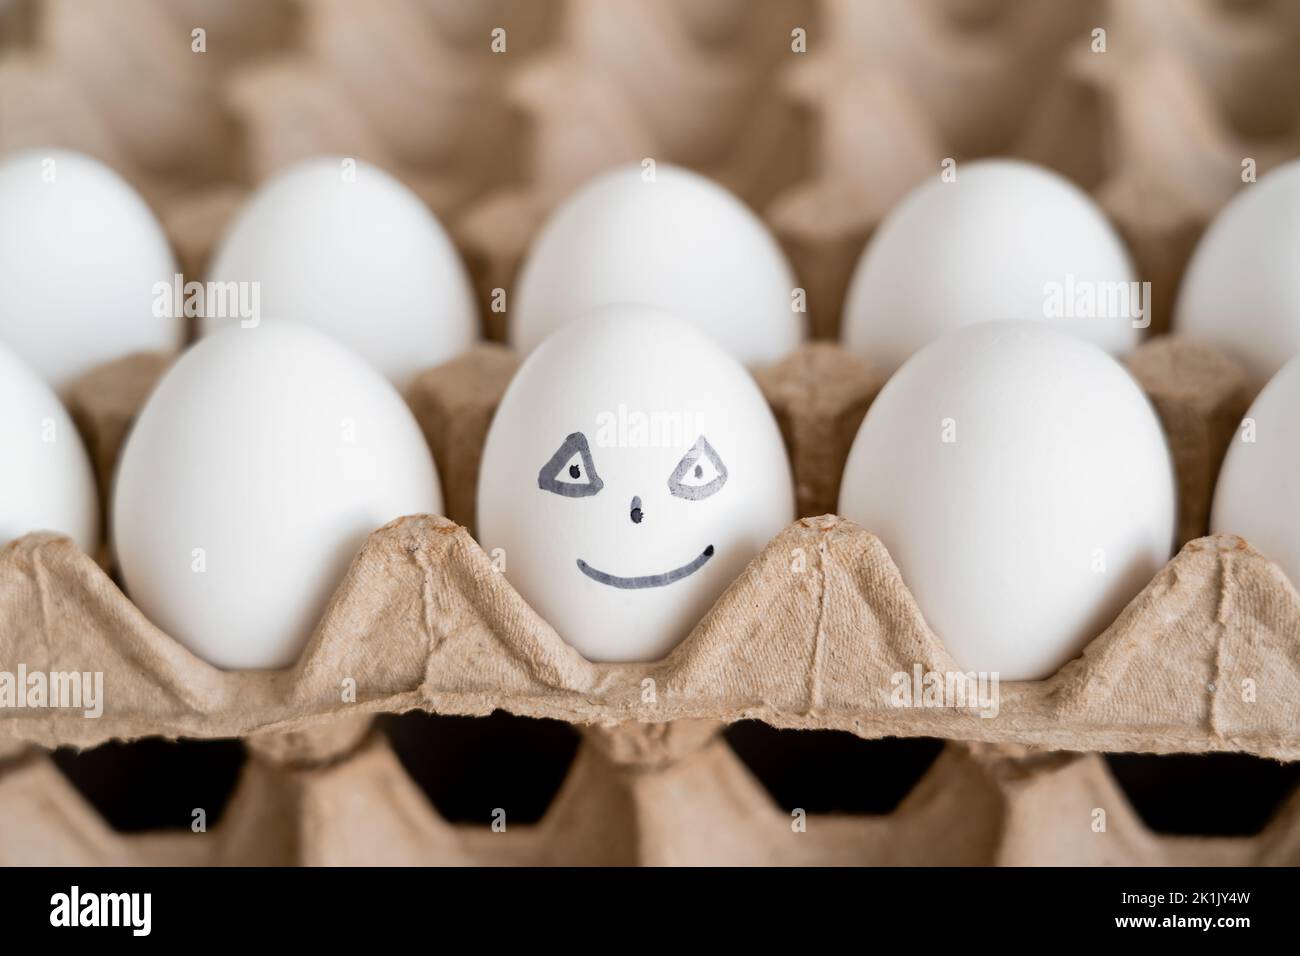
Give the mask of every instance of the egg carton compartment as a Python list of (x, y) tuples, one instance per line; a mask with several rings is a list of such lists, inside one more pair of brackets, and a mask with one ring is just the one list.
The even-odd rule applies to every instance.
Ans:
[[(168, 234), (183, 275), (198, 277), (221, 230), (247, 193), (249, 176), (243, 127), (229, 100), (229, 87), (237, 74), (289, 42), (296, 32), (296, 4), (290, 0), (125, 0), (111, 4), (84, 3), (79, 0), (21, 0), (0, 25), (0, 154), (31, 148), (68, 148), (94, 156), (124, 178), (143, 196)], [(13, 44), (2, 41), (13, 17)]]
[(210, 185), (239, 179), (244, 165), (244, 148), (236, 118), (225, 102), (227, 84), (237, 69), (269, 53), (286, 40), (294, 28), (293, 4), (281, 0), (188, 0), (180, 3), (128, 0), (111, 4), (89, 4), (74, 0), (41, 0), (21, 4), (29, 27), (25, 44), (0, 50), (0, 152), (32, 147), (68, 147), (96, 156), (129, 180), (162, 213), (175, 204), (185, 205)]
[[(1276, 567), (1232, 535), (1192, 541), (1085, 653), (1048, 681), (1016, 684), (996, 722), (964, 712), (891, 709), (888, 675), (919, 661), (929, 670), (955, 671), (940, 641), (928, 628), (880, 541), (848, 521), (827, 515), (798, 521), (772, 541), (675, 653), (651, 665), (595, 665), (580, 658), (518, 597), (464, 528), (437, 516), (402, 518), (372, 535), (338, 589), (300, 663), (290, 671), (238, 674), (205, 666), (143, 619), (102, 570), (64, 538), (37, 534), (13, 542), (3, 552), (9, 658), (37, 663), (53, 651), (102, 659), (148, 661), (152, 675), (93, 722), (62, 714), (4, 713), (7, 728), (40, 744), (86, 744), (150, 731), (130, 730), (133, 721), (168, 736), (240, 736), (351, 709), (398, 711), (423, 704), (448, 713), (483, 713), (496, 709), (580, 721), (760, 717), (775, 725), (812, 726), (820, 715), (842, 729), (876, 736), (889, 723), (915, 734), (1060, 746), (1061, 718), (1070, 714), (1099, 736), (1112, 724), (1128, 747), (1086, 737), (1079, 749), (1244, 750), (1289, 760), (1291, 710), (1241, 704), (1211, 690), (1243, 669), (1295, 680), (1285, 643), (1263, 636), (1284, 633), (1296, 611), (1294, 592)], [(1143, 347), (1134, 361), (1173, 436), (1188, 501), (1199, 498), (1202, 519), (1216, 464), (1240, 415), (1223, 405), (1249, 400), (1239, 381), (1226, 373), (1227, 401), (1195, 379), (1231, 371), (1210, 349), (1164, 338)], [(796, 473), (837, 472), (875, 381), (836, 346), (815, 342), (769, 373), (768, 390), (787, 431)], [(419, 378), (412, 403), (443, 466), (449, 510), (469, 525), (481, 440), (515, 361), (503, 346), (486, 345)], [(133, 411), (162, 367), (158, 357), (136, 356), (92, 373), (71, 390), (70, 402), (105, 477)], [(1185, 665), (1157, 707), (1136, 677), (1164, 672), (1169, 650), (1152, 635), (1194, 643), (1173, 658)], [(330, 674), (356, 678), (358, 705), (342, 703)], [(1168, 738), (1145, 748), (1133, 742), (1155, 727)], [(643, 677), (665, 691), (643, 702)], [(845, 671), (857, 660), (873, 660), (876, 670)], [(230, 713), (234, 701), (249, 703), (243, 714)], [(373, 641), (383, 641), (389, 652), (376, 656)]]
[[(183, 274), (199, 278), (221, 230), (253, 185), (297, 160), (333, 152), (368, 160), (396, 175), (442, 217), (449, 217), (486, 189), (515, 178), (520, 125), (503, 89), (516, 67), (547, 42), (558, 5), (521, 0), (396, 0), (360, 5), (342, 0), (127, 0), (107, 5), (71, 0), (23, 0), (0, 21), (0, 154), (31, 147), (67, 147), (95, 156), (128, 180), (148, 201), (172, 240)], [(496, 52), (492, 30), (505, 30), (506, 48)]]
[[(55, 144), (89, 152), (126, 175), (160, 213), (188, 275), (198, 275), (219, 227), (249, 186), (295, 160), (327, 152), (359, 156), (391, 171), (448, 221), (486, 303), (494, 288), (509, 288), (526, 246), (555, 202), (601, 169), (647, 157), (683, 164), (720, 180), (768, 218), (807, 288), (814, 336), (834, 338), (851, 269), (878, 222), (907, 190), (938, 171), (943, 160), (1016, 155), (1053, 167), (1096, 196), (1127, 239), (1141, 278), (1152, 282), (1156, 330), (1166, 329), (1182, 269), (1205, 224), (1242, 183), (1245, 162), (1257, 175), (1300, 153), (1300, 18), (1288, 4), (1207, 4), (1194, 0), (1107, 2), (858, 3), (850, 0), (664, 2), (400, 0), (378, 4), (189, 0), (181, 5), (132, 0), (101, 10), (75, 0), (27, 0), (8, 11), (0, 61), (0, 150)], [(490, 338), (504, 336), (502, 315), (484, 309)], [(207, 31), (205, 52), (191, 50), (194, 24)], [(493, 29), (505, 30), (506, 50), (493, 52)]]
[[(792, 59), (796, 31), (816, 34), (819, 6), (806, 0), (762, 0), (741, 4), (726, 0), (693, 3), (628, 0), (614, 4), (593, 0), (568, 0), (551, 8), (557, 23), (553, 42), (519, 68), (504, 91), (522, 126), (517, 175), (477, 198), (452, 225), (485, 304), (494, 288), (509, 288), (531, 239), (555, 204), (598, 173), (623, 163), (670, 162), (699, 171), (725, 185), (756, 209), (806, 173), (809, 150), (802, 113), (779, 89), (780, 70)], [(503, 317), (485, 307), (489, 338), (504, 339)]]
[[(385, 3), (193, 0), (178, 5), (126, 0), (109, 11), (73, 0), (24, 0), (6, 14), (8, 42), (0, 42), (0, 152), (27, 146), (68, 146), (103, 159), (142, 191), (168, 230), (185, 275), (199, 277), (219, 231), (251, 187), (289, 163), (326, 152), (365, 158), (394, 174), (442, 216), (475, 277), (489, 339), (504, 339), (504, 315), (489, 308), (493, 289), (509, 289), (528, 244), (555, 203), (601, 169), (648, 158), (681, 164), (717, 179), (762, 214), (780, 239), (806, 291), (814, 338), (835, 338), (852, 267), (881, 219), (912, 186), (938, 173), (943, 161), (1014, 155), (1053, 167), (1096, 197), (1127, 240), (1139, 278), (1152, 282), (1153, 328), (1167, 330), (1179, 279), (1203, 227), (1250, 175), (1261, 175), (1300, 151), (1300, 17), (1288, 4), (1207, 4), (1195, 0), (861, 3), (850, 0), (695, 0), (549, 0), (391, 0)], [(195, 23), (207, 30), (205, 53), (190, 49)], [(492, 49), (494, 29), (505, 30), (505, 52)]]
[(812, 146), (808, 173), (762, 206), (766, 219), (788, 253), (806, 289), (814, 336), (835, 338), (849, 280), (863, 248), (885, 215), (914, 187), (943, 170), (943, 164), (994, 156), (1013, 156), (1048, 165), (1090, 191), (1103, 177), (1106, 132), (1097, 94), (1078, 67), (1092, 27), (1106, 20), (1104, 3), (1004, 3), (857, 3), (852, 0), (823, 0), (821, 30), (804, 55), (792, 57), (780, 75), (780, 93), (799, 108)]
[(245, 165), (254, 183), (295, 162), (324, 153), (353, 156), (383, 167), (413, 189), (441, 218), (451, 217), (486, 189), (516, 178), (523, 128), (506, 92), (520, 65), (549, 44), (559, 6), (525, 0), (391, 0), (382, 4), (357, 5), (346, 0), (320, 0), (301, 5), (297, 33), (271, 56), (233, 74), (225, 93), (245, 135)]
[[(99, 566), (64, 537), (32, 534), (0, 550), (0, 652), (34, 671), (102, 670), (106, 688), (103, 716), (92, 720), (65, 710), (0, 709), (8, 774), (63, 790), (61, 815), (83, 810), (81, 823), (106, 859), (244, 860), (289, 859), (260, 837), (188, 840), (191, 834), (114, 835), (36, 749), (145, 738), (246, 739), (257, 757), (245, 769), (239, 789), (270, 788), (263, 763), (278, 760), (339, 782), (344, 751), (369, 737), (370, 715), (419, 711), (482, 716), (497, 710), (587, 726), (602, 750), (641, 760), (645, 733), (676, 739), (688, 729), (756, 719), (776, 727), (841, 730), (862, 737), (925, 737), (974, 742), (1004, 752), (1057, 751), (1186, 753), (1237, 751), (1277, 760), (1300, 760), (1300, 653), (1293, 648), (1300, 598), (1280, 570), (1233, 535), (1193, 539), (1084, 653), (1046, 681), (1004, 684), (996, 719), (966, 708), (896, 708), (889, 697), (894, 673), (958, 670), (917, 607), (883, 545), (865, 530), (831, 514), (801, 519), (772, 541), (668, 659), (650, 664), (592, 664), (576, 653), (519, 597), (464, 528), (448, 519), (423, 515), (400, 519), (372, 534), (341, 583), (298, 664), (281, 672), (222, 672), (202, 662), (148, 622)], [(1183, 497), (1180, 527), (1189, 539), (1202, 533), (1217, 466), (1251, 396), (1237, 367), (1208, 347), (1165, 336), (1143, 345), (1130, 362), (1169, 431)], [(868, 366), (833, 343), (813, 343), (758, 375), (789, 444), (801, 509), (834, 499), (847, 448), (881, 381)], [(508, 348), (489, 343), (417, 378), (408, 397), (439, 461), (449, 513), (470, 526), (479, 455), (493, 411), (518, 361)], [(97, 369), (71, 389), (68, 400), (105, 484), (131, 418), (167, 360), (144, 354)], [(685, 850), (597, 839), (585, 850), (569, 845), (563, 799), (529, 832), (530, 850), (483, 857), (459, 847), (463, 829), (428, 820), (427, 800), (416, 792), (408, 802), (423, 809), (420, 859), (456, 862), (621, 859), (666, 862)], [(772, 821), (774, 804), (721, 743), (702, 779), (720, 775), (724, 791), (744, 785), (765, 809), (744, 812)], [(893, 859), (873, 837), (846, 844), (836, 835), (826, 849), (803, 843), (795, 856), (762, 859), (831, 861), (843, 846), (863, 850), (859, 861)], [(1282, 823), (1224, 852), (1223, 863), (1268, 858)], [(356, 752), (362, 766), (402, 770), (384, 741), (369, 742)], [(627, 785), (585, 781), (595, 757), (579, 761), (570, 776), (630, 806)], [(219, 833), (242, 832), (245, 810), (235, 796)], [(1099, 764), (1078, 779), (1090, 787), (1115, 786)], [(1179, 838), (1153, 836), (1142, 845), (1166, 854)], [(724, 859), (755, 859), (708, 843)], [(622, 826), (621, 815), (606, 808), (604, 826)], [(898, 814), (875, 821), (890, 830)], [(1258, 690), (1248, 701), (1242, 681)]]
[[(505, 92), (523, 118), (518, 179), (491, 188), (451, 224), (486, 304), (493, 288), (509, 289), (530, 241), (554, 205), (595, 174), (616, 164), (651, 159), (686, 165), (723, 183), (763, 215), (785, 249), (808, 295), (810, 326), (815, 338), (836, 338), (849, 279), (862, 250), (885, 215), (911, 189), (953, 162), (1008, 155), (1047, 165), (1094, 196), (1126, 239), (1139, 278), (1152, 284), (1152, 328), (1167, 332), (1182, 271), (1207, 223), (1241, 185), (1300, 153), (1300, 17), (1286, 5), (1210, 5), (1193, 0), (1102, 2), (861, 3), (851, 0), (773, 5), (704, 4), (705, 14), (653, 0), (611, 4), (567, 3), (553, 41), (516, 72)], [(489, 337), (504, 339), (504, 318), (485, 309)]]
[(152, 737), (129, 741), (115, 741), (87, 750), (65, 747), (48, 752), (51, 762), (112, 830), (121, 834), (138, 835), (156, 831), (191, 829), (196, 808), (213, 820), (219, 819), (243, 772), (248, 751), (241, 740), (170, 740)]
[(1289, 4), (1211, 4), (1188, 0), (1081, 3), (857, 3), (852, 0), (824, 0), (822, 37), (783, 72), (784, 91), (803, 106), (814, 145), (810, 174), (765, 206), (766, 217), (790, 255), (806, 288), (816, 336), (835, 337), (849, 280), (862, 249), (888, 211), (912, 186), (939, 173), (945, 160), (960, 162), (991, 156), (1016, 156), (1052, 167), (1095, 196), (1124, 236), (1141, 280), (1152, 282), (1153, 331), (1168, 330), (1179, 280), (1202, 230), (1243, 183), (1300, 153), (1300, 16)]

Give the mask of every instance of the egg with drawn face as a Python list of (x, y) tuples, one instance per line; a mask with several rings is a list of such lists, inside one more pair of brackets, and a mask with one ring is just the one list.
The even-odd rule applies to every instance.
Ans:
[(592, 661), (646, 661), (661, 658), (680, 642), (761, 549), (793, 519), (793, 490), (781, 435), (763, 396), (744, 367), (699, 331), (658, 311), (636, 305), (604, 308), (558, 330), (528, 357), (509, 386), (491, 426), (483, 453), (478, 490), (478, 539), (517, 591), (578, 651)]

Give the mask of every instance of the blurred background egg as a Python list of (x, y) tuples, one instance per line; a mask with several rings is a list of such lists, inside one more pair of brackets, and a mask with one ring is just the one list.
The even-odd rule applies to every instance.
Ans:
[(228, 328), (205, 339), (184, 354), (157, 385), (130, 433), (115, 480), (112, 523), (116, 556), (129, 596), (151, 621), (203, 659), (221, 668), (275, 668), (294, 663), (329, 599), (368, 534), (399, 516), (441, 511), (441, 493), (432, 458), (412, 414), (391, 385), (370, 366), (321, 333), (297, 324), (276, 322), (253, 329)]
[(87, 555), (95, 556), (99, 540), (99, 508), (93, 471), (81, 438), (55, 392), (9, 349), (0, 345), (0, 546), (32, 531), (54, 531), (70, 536)]
[(1292, 161), (1263, 176), (1257, 183), (1244, 186), (1213, 221), (1196, 248), (1179, 291), (1174, 320), (1175, 331), (1182, 335), (1215, 345), (1243, 364), (1258, 389), (1294, 355), (1300, 354), (1300, 161)]
[(1142, 391), (1126, 370), (1097, 347), (1037, 322), (996, 322), (960, 329), (923, 348), (894, 375), (869, 409), (850, 452), (843, 479), (839, 511), (881, 538), (929, 623), (962, 670), (999, 672), (1003, 680), (1046, 679), (1104, 629), (1170, 558), (1175, 530), (1175, 480), (1161, 425)]
[(804, 337), (804, 315), (794, 310), (792, 296), (797, 284), (787, 260), (764, 224), (737, 198), (709, 178), (676, 166), (657, 164), (652, 181), (640, 165), (620, 167), (593, 180), (562, 203), (542, 227), (523, 264), (508, 322), (508, 342), (525, 355), (560, 326), (593, 308), (618, 303), (639, 304), (661, 309), (697, 327), (748, 367), (774, 364), (796, 347)]
[(559, 330), (527, 358), (509, 387), (489, 430), (480, 472), (478, 496), (479, 540), (486, 550), (502, 549), (507, 580), (583, 656), (595, 661), (641, 661), (661, 658), (683, 639), (752, 558), (793, 519), (793, 491), (782, 438), (762, 394), (743, 367), (698, 330), (665, 314), (639, 306), (609, 307)]
[(172, 350), (179, 346), (183, 328), (180, 318), (154, 316), (155, 285), (172, 283), (177, 268), (164, 233), (147, 205), (118, 174), (91, 157), (60, 148), (17, 152), (0, 161), (0, 338), (43, 378), (59, 391), (92, 367), (134, 352)]
[(1242, 425), (1228, 448), (1217, 481), (1211, 517), (1211, 532), (1238, 534), (1281, 567), (1296, 588), (1300, 588), (1300, 416), (1300, 358), (1292, 359), (1270, 380), (1251, 406)]
[[(301, 163), (273, 177), (255, 193), (219, 243), (207, 273), (208, 282), (257, 283), (262, 321), (291, 320), (318, 327), (374, 365), (400, 389), (405, 389), (415, 374), (457, 356), (478, 338), (477, 310), (470, 281), (458, 254), (440, 223), (415, 194), (378, 167), (350, 159), (323, 157)], [(204, 331), (239, 322), (238, 316), (208, 316)]]
[(887, 216), (866, 247), (856, 267), (847, 294), (842, 324), (844, 343), (887, 376), (924, 345), (955, 328), (984, 321), (1043, 319), (1116, 355), (1135, 349), (1148, 314), (1133, 316), (1142, 303), (1126, 297), (1127, 313), (1107, 300), (1112, 291), (1140, 292), (1133, 266), (1121, 238), (1092, 199), (1063, 176), (1039, 166), (1018, 160), (986, 160), (957, 165), (952, 182), (934, 176), (908, 194)]

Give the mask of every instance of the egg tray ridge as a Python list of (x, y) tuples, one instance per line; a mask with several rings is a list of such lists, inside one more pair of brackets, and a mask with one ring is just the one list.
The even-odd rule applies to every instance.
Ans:
[[(893, 674), (960, 671), (927, 625), (880, 541), (851, 522), (831, 516), (797, 521), (769, 544), (669, 658), (653, 664), (592, 664), (571, 648), (520, 598), (464, 529), (443, 518), (416, 515), (392, 523), (372, 534), (340, 585), (299, 663), (284, 671), (223, 672), (201, 661), (149, 623), (94, 562), (63, 537), (31, 534), (0, 552), (0, 644), (5, 662), (21, 661), (31, 671), (103, 671), (105, 712), (96, 720), (71, 710), (0, 709), (5, 734), (47, 747), (153, 735), (213, 738), (299, 730), (349, 712), (400, 712), (416, 708), (444, 714), (482, 715), (497, 710), (582, 724), (756, 718), (776, 726), (846, 730), (864, 737), (918, 736), (1017, 744), (1056, 750), (1183, 752), (1234, 750), (1287, 761), (1300, 758), (1300, 598), (1277, 568), (1233, 535), (1191, 542), (1080, 656), (1045, 681), (1003, 683), (997, 717), (984, 717), (972, 709), (892, 706)], [(1257, 696), (1247, 703), (1240, 690), (1249, 679)]]

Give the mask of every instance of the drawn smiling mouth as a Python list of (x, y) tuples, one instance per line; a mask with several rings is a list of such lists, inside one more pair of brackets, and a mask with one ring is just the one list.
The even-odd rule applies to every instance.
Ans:
[(664, 586), (685, 578), (692, 574), (704, 565), (714, 555), (714, 545), (708, 545), (701, 554), (689, 563), (675, 569), (657, 574), (634, 577), (620, 577), (593, 568), (581, 559), (576, 560), (579, 570), (588, 577), (602, 584), (622, 589), (634, 589), (658, 587)]

